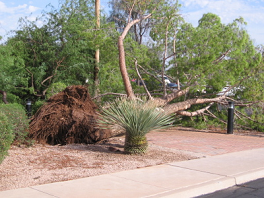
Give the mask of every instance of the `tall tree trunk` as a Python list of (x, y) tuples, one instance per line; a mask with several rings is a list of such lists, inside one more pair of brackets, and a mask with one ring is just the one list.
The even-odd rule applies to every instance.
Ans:
[(6, 97), (6, 92), (1, 90), (0, 91), (0, 92), (3, 96), (3, 102), (6, 104), (8, 104)]
[(140, 19), (137, 19), (132, 21), (128, 23), (124, 29), (123, 33), (121, 35), (118, 40), (119, 59), (119, 63), (120, 69), (124, 84), (127, 95), (130, 98), (135, 98), (135, 97), (128, 74), (126, 66), (125, 54), (124, 45), (123, 40), (124, 42), (125, 37), (132, 26), (144, 19), (151, 17), (151, 14), (148, 15)]
[(125, 59), (125, 52), (124, 47), (123, 40), (122, 36), (120, 36), (118, 41), (119, 57), (119, 62), (120, 70), (123, 80), (123, 81), (127, 95), (127, 97), (131, 98), (135, 98), (135, 96), (130, 82), (126, 66)]
[[(99, 49), (96, 49), (95, 55), (95, 59), (94, 76), (94, 97), (97, 97), (99, 93), (99, 67), (100, 57), (100, 53)], [(100, 27), (100, 0), (96, 0), (95, 3), (95, 8), (96, 20), (97, 18), (96, 22), (96, 26), (98, 30)]]

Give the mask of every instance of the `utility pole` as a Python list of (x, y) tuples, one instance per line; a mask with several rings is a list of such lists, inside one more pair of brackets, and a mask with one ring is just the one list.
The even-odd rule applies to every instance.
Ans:
[[(94, 95), (95, 97), (98, 96), (99, 92), (99, 68), (100, 56), (100, 52), (98, 48), (97, 48), (95, 52), (95, 59), (94, 76)], [(95, 0), (95, 7), (96, 23), (96, 29), (99, 30), (100, 26), (100, 0)]]

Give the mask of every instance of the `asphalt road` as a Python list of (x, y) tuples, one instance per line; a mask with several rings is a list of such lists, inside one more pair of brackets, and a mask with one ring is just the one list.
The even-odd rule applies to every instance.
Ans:
[(264, 178), (261, 178), (247, 183), (235, 186), (229, 188), (205, 195), (199, 196), (195, 198), (264, 198)]

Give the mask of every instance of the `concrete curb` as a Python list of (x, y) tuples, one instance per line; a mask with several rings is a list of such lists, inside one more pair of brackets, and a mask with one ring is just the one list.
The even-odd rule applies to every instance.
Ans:
[(258, 169), (260, 170), (256, 170), (245, 173), (240, 174), (234, 177), (230, 176), (225, 177), (225, 178), (214, 180), (199, 184), (191, 186), (178, 189), (171, 190), (166, 192), (163, 192), (158, 194), (145, 197), (143, 198), (176, 198), (174, 197), (187, 198), (196, 197), (202, 195), (212, 193), (216, 191), (225, 189), (233, 186), (238, 185), (254, 180), (261, 178), (264, 178), (264, 169)]
[(155, 195), (148, 196), (145, 198), (173, 198), (177, 197), (184, 198), (188, 198), (197, 196), (210, 193), (227, 188), (235, 185), (235, 180), (236, 179), (227, 177), (225, 178), (219, 179), (210, 181), (192, 186), (186, 187), (165, 192)]

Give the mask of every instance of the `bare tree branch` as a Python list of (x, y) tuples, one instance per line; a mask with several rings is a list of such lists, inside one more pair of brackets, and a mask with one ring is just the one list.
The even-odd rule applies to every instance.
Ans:
[(66, 57), (64, 57), (59, 61), (57, 61), (57, 66), (56, 66), (54, 74), (48, 77), (41, 82), (41, 86), (42, 85), (46, 87), (49, 87), (43, 84), (45, 83), (45, 82), (50, 79), (54, 77), (57, 73), (58, 66), (59, 67), (60, 67), (62, 62), (64, 61)]
[(228, 50), (224, 53), (222, 54), (215, 60), (212, 62), (215, 64), (219, 63), (230, 51), (231, 53), (231, 49)]
[(176, 72), (177, 78), (177, 89), (180, 90), (181, 88), (180, 82), (179, 79), (178, 62), (177, 64), (176, 53), (177, 55), (176, 50), (176, 44), (177, 36), (178, 28), (176, 27), (174, 32), (173, 41), (173, 50), (175, 65)]
[(226, 124), (227, 124), (227, 122), (221, 119), (216, 116), (211, 112), (208, 110), (207, 112), (209, 113), (204, 113), (205, 116), (208, 116), (218, 120), (218, 121), (223, 123)]
[(214, 103), (213, 102), (211, 103), (207, 106), (206, 107), (193, 112), (184, 111), (180, 111), (176, 112), (176, 114), (184, 116), (188, 116), (191, 117), (203, 114), (203, 113), (209, 109)]
[(130, 23), (131, 15), (132, 17), (132, 12), (136, 2), (136, 0), (134, 0), (132, 7), (129, 9), (129, 12), (128, 23)]
[(31, 88), (32, 86), (34, 90), (34, 76), (32, 72), (26, 68), (24, 68), (28, 71), (27, 72), (31, 74)]
[(168, 48), (168, 30), (170, 22), (170, 20), (169, 20), (166, 25), (165, 39), (164, 50), (163, 56), (162, 71), (162, 80), (163, 90), (164, 98), (167, 94), (167, 92), (166, 85), (164, 77), (165, 71), (165, 67), (167, 54)]
[(140, 79), (147, 94), (149, 99), (152, 100), (153, 98), (149, 92), (146, 86), (145, 82), (142, 78), (138, 70), (137, 64), (137, 60), (135, 60), (135, 67), (137, 74)]
[(128, 95), (125, 94), (117, 93), (108, 92), (110, 93), (101, 94), (97, 96), (92, 98), (93, 100), (107, 95), (111, 95), (120, 96), (124, 97)]
[[(169, 94), (164, 98), (154, 98), (154, 101), (155, 99), (157, 105), (160, 106), (164, 106), (168, 104), (166, 103), (168, 103), (174, 99), (184, 95), (189, 92), (189, 88), (186, 88), (186, 89), (173, 92), (174, 93)], [(181, 109), (184, 110), (186, 109)]]
[(169, 113), (174, 113), (180, 111), (185, 110), (189, 108), (193, 105), (198, 104), (202, 104), (214, 102), (218, 102), (226, 98), (224, 97), (226, 96), (219, 96), (221, 97), (211, 98), (203, 98), (191, 99), (181, 102), (170, 104), (164, 107), (164, 110)]
[(174, 53), (170, 55), (166, 57), (165, 56), (165, 60), (166, 60), (176, 55), (176, 53)]
[[(255, 120), (254, 120), (248, 116), (241, 112), (237, 110), (235, 110), (235, 114), (239, 117), (242, 116), (243, 117), (256, 123), (262, 124), (262, 125), (264, 124), (259, 122)], [(240, 116), (239, 116), (239, 115), (240, 115)]]

